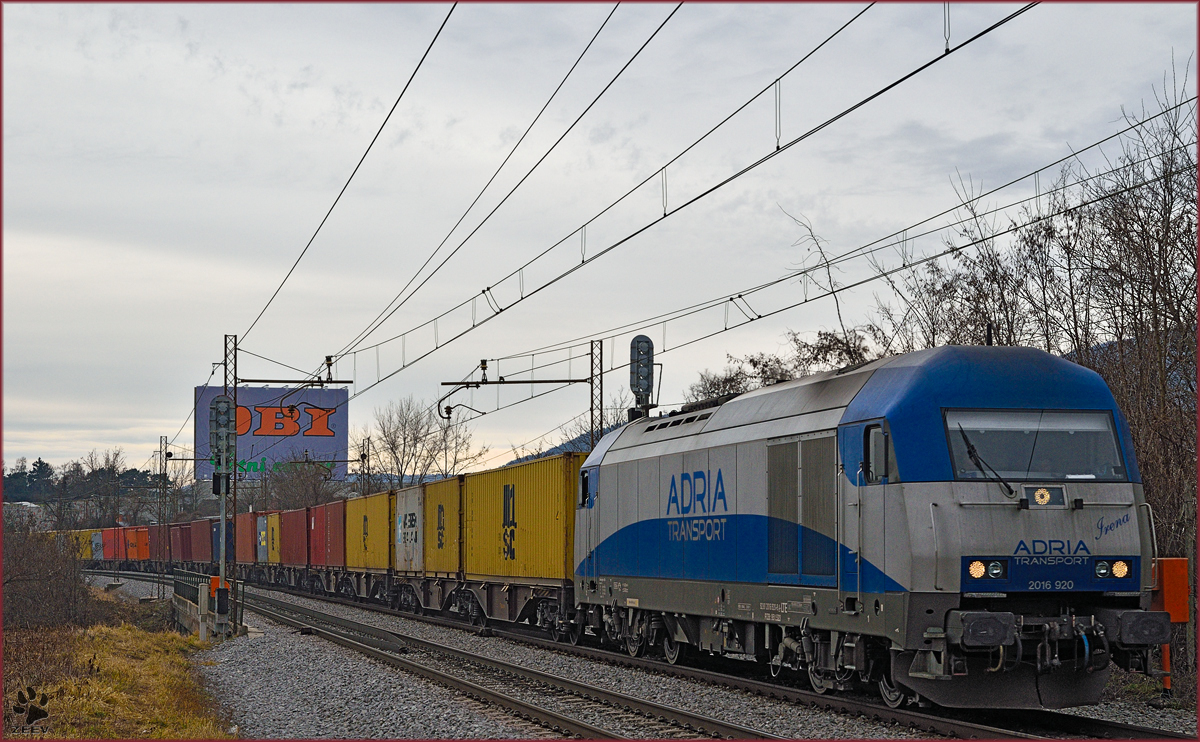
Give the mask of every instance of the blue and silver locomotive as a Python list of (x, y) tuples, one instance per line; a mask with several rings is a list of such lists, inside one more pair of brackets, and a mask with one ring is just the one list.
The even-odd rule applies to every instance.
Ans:
[(606, 436), (583, 464), (575, 528), (576, 619), (636, 655), (653, 648), (673, 663), (696, 651), (757, 661), (773, 672), (803, 672), (821, 693), (871, 682), (891, 706), (922, 699), (950, 707), (1054, 708), (1097, 702), (1112, 665), (1147, 671), (1150, 647), (1169, 641), (1169, 615), (1149, 610), (1154, 551), (1153, 516), (1145, 501), (1126, 423), (1107, 386), (1096, 373), (1036, 349), (1004, 347), (942, 347), (790, 381), (660, 417), (639, 419)]

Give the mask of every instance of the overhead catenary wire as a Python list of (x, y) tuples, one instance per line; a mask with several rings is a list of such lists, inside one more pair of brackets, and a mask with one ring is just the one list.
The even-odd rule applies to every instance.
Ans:
[[(437, 347), (419, 355), (405, 365), (380, 377), (374, 382), (355, 392), (355, 397), (359, 396), (440, 349), (482, 326), (501, 314), (505, 310), (534, 296), (631, 240), (664, 220), (685, 209), (839, 120), (924, 70), (946, 58), (950, 54), (938, 56), (787, 143), (780, 150), (771, 152), (676, 207), (665, 215), (654, 219), (601, 250), (581, 263), (576, 264), (556, 275), (493, 314), (439, 343)], [(950, 55), (1010, 22), (1037, 4), (1030, 3), (952, 48)], [(457, 310), (471, 305), (469, 299), (413, 329), (429, 325)], [(512, 277), (553, 248), (551, 247), (507, 276), (505, 280)], [(368, 350), (384, 343), (377, 343), (359, 350)], [(404, 336), (407, 332), (383, 342), (389, 342)]]
[(308, 375), (309, 372), (276, 360), (245, 349), (239, 345), (237, 349), (238, 353), (243, 353), (258, 358), (299, 373)]
[[(349, 348), (353, 347), (364, 337), (370, 334), (376, 325), (392, 308), (395, 303), (420, 275), (466, 218), (512, 157), (561, 90), (615, 13), (621, 3), (616, 3), (577, 58), (541, 108), (482, 188), (438, 245), (430, 254), (404, 286), (380, 313), (368, 324), (367, 328), (362, 331), (335, 355), (341, 356)], [(483, 219), (467, 237), (455, 248), (454, 253), (485, 223), (546, 158), (587, 112), (587, 108), (534, 165), (521, 180)], [(613, 82), (610, 82), (593, 101), (592, 105), (599, 99)], [(617, 74), (613, 81), (629, 66), (628, 62)], [(430, 275), (430, 277), (440, 269), (440, 264)], [(634, 58), (641, 52), (640, 48)], [(449, 257), (453, 256), (453, 251)]]
[[(665, 201), (665, 170), (705, 140), (774, 86), (837, 36), (873, 6), (873, 2), (863, 8), (781, 74), (771, 83), (755, 94), (693, 142), (607, 206), (588, 219), (585, 223), (557, 242), (552, 245), (522, 267), (527, 267), (539, 258), (560, 245), (578, 232), (584, 241), (587, 226), (601, 217), (627, 199), (655, 177), (664, 177), (664, 213), (666, 212)], [(381, 321), (375, 321), (351, 343), (338, 352), (338, 356), (349, 352), (373, 333), (394, 314), (394, 309)], [(490, 286), (481, 292), (491, 307), (492, 302)], [(521, 273), (521, 268), (496, 282), (493, 286)], [(580, 264), (588, 262), (585, 250)], [(386, 343), (397, 339), (393, 337), (382, 342)], [(449, 310), (461, 308), (462, 304)], [(498, 314), (499, 308), (493, 308)]]
[[(837, 266), (854, 258), (871, 254), (972, 221), (978, 217), (993, 216), (1001, 212), (1036, 201), (1049, 194), (1059, 193), (1112, 174), (1116, 169), (1091, 174), (1086, 177), (1034, 195), (916, 234), (905, 234), (910, 230), (937, 217), (932, 217), (885, 238), (904, 235), (900, 241), (880, 244), (880, 239), (760, 284), (742, 289), (734, 297), (727, 294), (639, 320), (630, 322), (597, 332), (519, 352), (497, 357), (493, 360), (499, 361), (525, 357), (534, 354), (561, 352), (583, 346), (584, 341), (612, 339), (621, 335), (659, 325), (664, 322), (677, 320), (730, 302), (749, 319), (759, 318), (747, 313), (738, 300), (745, 304), (746, 296), (825, 268)], [(1014, 181), (972, 199), (976, 201), (1018, 181)], [(1173, 153), (1195, 146), (1194, 141), (1167, 151)], [(1148, 157), (1127, 164), (1138, 165), (1154, 158)], [(537, 368), (543, 368), (563, 362), (551, 361)]]
[[(593, 216), (579, 228), (545, 250), (524, 266), (502, 278), (497, 284), (509, 279), (516, 275), (523, 278), (523, 269), (558, 246), (577, 232), (581, 234), (581, 240), (586, 248), (586, 226), (596, 220), (628, 198), (655, 177), (659, 177), (661, 170), (677, 161), (705, 140), (774, 86), (779, 81), (791, 73), (840, 34), (873, 6), (873, 2), (865, 6), (794, 63), (746, 101), (643, 180)], [(357, 355), (347, 350), (357, 345), (379, 327), (381, 323), (374, 323), (374, 329), (360, 334), (355, 341), (342, 348), (334, 357), (339, 359), (347, 355)], [(415, 329), (427, 326), (454, 311), (475, 302), (477, 296), (463, 302), (429, 321), (418, 325)], [(503, 310), (493, 299), (491, 287), (480, 292), (495, 316)], [(403, 345), (407, 334), (413, 329), (386, 340), (357, 350), (362, 351), (399, 339)], [(588, 263), (585, 248), (581, 260), (581, 265)], [(314, 377), (320, 373), (319, 367), (309, 375)], [(354, 396), (360, 391), (356, 386)], [(406, 360), (400, 366), (407, 367)]]
[[(484, 218), (409, 294), (394, 307), (385, 310), (353, 341), (337, 353), (339, 357), (354, 348), (392, 316), (448, 262), (509, 199), (546, 159), (632, 64), (682, 6), (680, 1), (675, 7), (588, 105), (504, 197), (493, 208)], [(395, 304), (404, 290), (402, 290), (388, 305)]]
[[(658, 357), (716, 336), (733, 331), (762, 319), (768, 318), (813, 302), (845, 292), (895, 274), (982, 244), (996, 238), (1012, 234), (1034, 225), (1139, 189), (1182, 173), (1186, 170), (1172, 170), (1152, 179), (1125, 187), (1051, 213), (1040, 214), (1022, 224), (1015, 224), (1004, 230), (998, 231), (960, 245), (952, 245), (941, 251), (915, 259), (856, 281), (838, 286), (823, 293), (764, 312), (757, 317), (676, 343), (671, 348), (655, 353)], [(605, 374), (625, 369), (623, 365), (601, 372)], [(562, 390), (566, 386), (559, 386), (547, 391), (546, 394)], [(516, 405), (529, 400), (519, 400), (501, 409)], [(467, 418), (464, 424), (477, 418)]]
[(241, 337), (244, 340), (254, 328), (270, 306), (307, 252), (343, 195), (390, 119), (433, 47), (457, 5), (456, 1), (451, 7), (424, 53), (421, 57), (402, 90), (361, 157), (312, 235), (267, 302)]
[[(529, 355), (533, 353), (546, 353), (560, 351), (577, 342), (596, 338), (598, 336), (611, 339), (640, 327), (651, 327), (666, 319), (677, 319), (690, 310), (704, 310), (720, 304), (722, 298), (702, 302), (633, 322), (626, 323), (603, 331), (517, 353), (499, 357), (494, 360), (504, 360)], [(1049, 170), (1113, 140), (1135, 129), (1146, 125), (1159, 118), (1196, 101), (1196, 95), (1185, 100), (1160, 112), (1137, 121), (1108, 136), (1102, 138), (1083, 148), (1075, 149), (1069, 154), (1037, 169), (1028, 174), (1020, 176), (976, 196), (973, 200), (980, 200), (1012, 186), (1037, 174)], [(952, 227), (955, 223), (915, 235), (907, 235), (912, 229), (952, 213), (962, 206), (959, 204), (871, 242), (830, 259), (829, 263), (836, 264), (868, 250), (882, 242), (901, 236), (910, 239)], [(194, 406), (172, 440), (170, 445), (176, 445), (175, 441), (195, 410)], [(1070, 187), (1094, 178), (1102, 177), (1110, 171), (1106, 171), (1091, 175), (1083, 180), (1066, 186)], [(1039, 184), (1035, 194), (1035, 198), (1043, 197), (1054, 191), (1042, 191)], [(759, 285), (764, 286), (795, 277), (794, 273), (777, 280)], [(542, 369), (562, 361), (552, 361), (537, 367)], [(1023, 201), (1019, 201), (992, 211), (1019, 205)], [(824, 267), (824, 263), (809, 267), (806, 271)], [(752, 293), (757, 287), (745, 288), (742, 293)], [(489, 412), (496, 412), (509, 406), (505, 405)], [(1194, 146), (1194, 142), (1183, 146)], [(558, 388), (542, 393), (546, 394)]]
[[(963, 244), (951, 246), (939, 252), (916, 259), (894, 268), (879, 272), (855, 282), (841, 285), (819, 295), (807, 297), (800, 301), (762, 313), (756, 318), (707, 333), (675, 344), (669, 349), (660, 351), (656, 355), (661, 356), (721, 334), (734, 331), (762, 319), (768, 318), (813, 302), (854, 289), (897, 273), (976, 246), (990, 240), (1013, 233), (1033, 225), (1150, 185), (1183, 172), (1183, 169), (1164, 173), (1158, 177), (1109, 192), (1090, 200), (1074, 204), (1061, 210), (1039, 215), (1022, 224), (1014, 224), (1009, 228)], [(457, 421), (449, 421), (444, 428), (457, 427), (471, 423), (486, 414), (493, 414), (549, 395), (565, 389), (568, 385), (550, 387), (527, 398), (522, 398), (473, 417), (465, 417)], [(601, 376), (625, 369), (625, 364), (601, 371)], [(443, 429), (428, 435), (445, 434)], [(264, 453), (280, 443), (276, 442), (267, 448)]]

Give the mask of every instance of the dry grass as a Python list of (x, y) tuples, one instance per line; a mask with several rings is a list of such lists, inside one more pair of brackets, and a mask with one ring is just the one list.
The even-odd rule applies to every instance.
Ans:
[(168, 630), (146, 630), (160, 627), (162, 607), (158, 606), (113, 606), (114, 612), (135, 622), (121, 621), (119, 625), (43, 630), (16, 630), (4, 632), (5, 736), (10, 736), (24, 720), (12, 713), (18, 690), (30, 686), (49, 697), (49, 718), (37, 724), (49, 727), (48, 734), (56, 738), (142, 738), (215, 739), (228, 737), (213, 700), (198, 681), (189, 664), (190, 655), (207, 646), (192, 638), (186, 638)]
[[(1162, 684), (1160, 680), (1138, 673), (1125, 672), (1114, 665), (1110, 678), (1104, 690), (1102, 701), (1123, 701), (1146, 702), (1153, 700), (1163, 704), (1167, 707), (1187, 710), (1196, 708), (1196, 674), (1192, 669), (1175, 667), (1172, 673), (1173, 694), (1168, 698), (1162, 697)], [(1152, 659), (1153, 668), (1161, 667), (1157, 650)]]

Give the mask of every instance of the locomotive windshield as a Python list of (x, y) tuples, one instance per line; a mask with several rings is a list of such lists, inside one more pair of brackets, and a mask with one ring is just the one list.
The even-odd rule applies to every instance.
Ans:
[(1005, 480), (1072, 480), (1127, 481), (1127, 475), (1116, 439), (1111, 412), (1098, 412), (1017, 410), (949, 410), (944, 414), (956, 480), (991, 479), (993, 474), (980, 468), (968, 453), (968, 441), (976, 450), (978, 459)]

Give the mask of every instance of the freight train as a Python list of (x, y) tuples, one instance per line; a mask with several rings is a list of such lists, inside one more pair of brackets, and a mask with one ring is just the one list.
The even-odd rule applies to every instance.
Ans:
[[(605, 436), (585, 460), (572, 453), (297, 511), (237, 515), (231, 560), (238, 579), (380, 602), (410, 611), (454, 614), (478, 624), (493, 621), (532, 623), (571, 643), (589, 633), (632, 654), (659, 653), (673, 664), (701, 652), (750, 661), (771, 674), (800, 673), (822, 694), (872, 684), (889, 705), (928, 701), (948, 707), (1056, 708), (1097, 702), (1112, 665), (1149, 673), (1150, 648), (1170, 641), (1169, 614), (1149, 609), (1156, 553), (1153, 514), (1145, 502), (1127, 424), (1100, 376), (1066, 360), (1029, 348), (946, 347), (895, 356), (684, 407), (668, 415), (638, 418)], [(218, 522), (75, 533), (101, 563), (166, 572), (177, 563), (211, 571)]]

